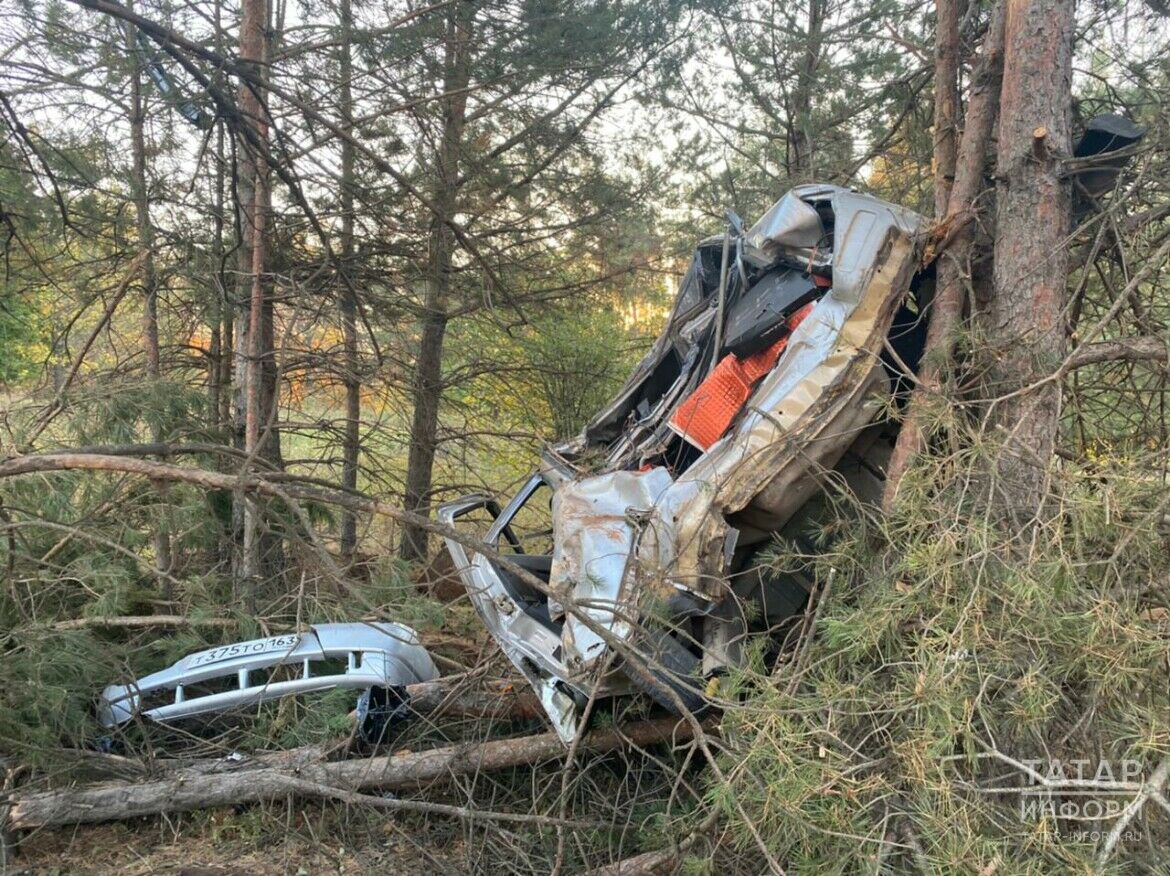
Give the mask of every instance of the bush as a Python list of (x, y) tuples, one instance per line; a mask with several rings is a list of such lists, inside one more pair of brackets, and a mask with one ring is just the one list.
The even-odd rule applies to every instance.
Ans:
[[(1137, 792), (1063, 788), (1046, 801), (1026, 764), (1046, 775), (1075, 777), (1074, 763), (1089, 780), (1110, 769), (1119, 781), (1126, 763), (1148, 779), (1170, 751), (1170, 627), (1166, 619), (1170, 560), (1163, 523), (1165, 487), (1141, 465), (1065, 471), (1061, 501), (1023, 543), (1019, 532), (1001, 528), (971, 496), (979, 480), (955, 471), (954, 460), (927, 460), (903, 487), (899, 507), (889, 520), (855, 528), (818, 559), (818, 581), (834, 581), (818, 617), (815, 638), (797, 666), (783, 662), (772, 675), (756, 669), (733, 679), (746, 700), (725, 715), (723, 730), (732, 741), (752, 741), (724, 766), (731, 782), (712, 791), (744, 848), (754, 847), (753, 827), (775, 856), (797, 872), (842, 873), (914, 870), (945, 873), (1091, 872), (1117, 819), (1060, 817), (1128, 804)], [(1110, 857), (1118, 868), (1170, 858), (1168, 813), (1151, 801), (1131, 822), (1128, 834)], [(979, 471), (980, 460), (972, 457), (963, 471)]]

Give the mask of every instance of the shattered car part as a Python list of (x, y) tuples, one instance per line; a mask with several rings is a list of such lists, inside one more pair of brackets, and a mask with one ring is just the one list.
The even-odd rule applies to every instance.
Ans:
[(411, 710), (408, 696), (404, 685), (384, 686), (373, 686), (363, 691), (359, 696), (355, 707), (358, 735), (364, 742), (375, 745), (381, 743), (391, 729), (409, 719)]
[(816, 282), (794, 271), (779, 271), (770, 273), (757, 282), (740, 299), (728, 314), (724, 346), (730, 353), (745, 358), (773, 344), (784, 329), (786, 321), (799, 307), (820, 297), (820, 290)]
[(1125, 117), (1115, 114), (1103, 114), (1092, 118), (1086, 124), (1083, 132), (1074, 145), (1072, 162), (1075, 166), (1070, 175), (1074, 183), (1073, 196), (1073, 216), (1075, 224), (1080, 224), (1088, 216), (1101, 209), (1101, 199), (1114, 190), (1123, 172), (1133, 160), (1133, 149), (1145, 136), (1146, 130)]
[[(802, 610), (813, 582), (805, 571), (775, 572), (761, 560), (778, 535), (801, 545), (801, 555), (817, 552), (809, 538), (829, 480), (864, 502), (878, 497), (897, 426), (889, 414), (902, 362), (913, 368), (921, 352), (928, 286), (918, 275), (916, 236), (923, 219), (908, 210), (838, 186), (808, 185), (791, 190), (746, 232), (731, 222), (736, 262), (725, 274), (725, 235), (701, 241), (664, 330), (618, 395), (572, 442), (545, 451), (541, 469), (503, 510), (485, 496), (472, 496), (440, 508), (438, 517), (449, 525), (482, 508), (494, 517), (484, 541), (543, 583), (541, 588), (449, 538), (446, 544), (472, 602), (502, 649), (533, 686), (561, 738), (573, 739), (587, 698), (642, 689), (667, 707), (693, 709), (702, 700), (703, 679), (736, 664), (747, 632), (781, 621)], [(702, 405), (701, 385), (732, 357), (755, 355), (770, 348), (778, 355), (752, 375), (736, 372), (742, 384), (711, 442), (694, 441), (676, 415)], [(528, 554), (513, 529), (521, 508), (551, 490), (553, 549)]]
[[(309, 631), (229, 644), (189, 655), (172, 666), (126, 685), (112, 685), (102, 692), (98, 718), (105, 727), (119, 726), (137, 715), (163, 723), (196, 716), (237, 710), (282, 697), (341, 688), (360, 690), (399, 688), (439, 677), (435, 665), (413, 629), (397, 623), (330, 623), (311, 626)], [(380, 697), (374, 702), (386, 706)], [(376, 729), (377, 715), (370, 729)]]

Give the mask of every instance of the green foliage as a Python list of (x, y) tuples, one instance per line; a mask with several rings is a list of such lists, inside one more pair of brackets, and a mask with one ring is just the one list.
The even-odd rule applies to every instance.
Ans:
[[(676, 113), (663, 113), (662, 126), (674, 125), (671, 155), (686, 206), (706, 217), (720, 217), (729, 206), (746, 219), (757, 216), (791, 185), (815, 181), (875, 187), (905, 206), (930, 206), (924, 194), (932, 156), (928, 112), (915, 111), (924, 104), (929, 75), (897, 40), (891, 40), (885, 22), (897, 19), (900, 37), (929, 45), (931, 29), (922, 7), (910, 8), (894, 0), (882, 0), (862, 6), (838, 0), (819, 0), (798, 4), (748, 2), (703, 4), (697, 14), (710, 14), (710, 25), (697, 29), (689, 58), (676, 62), (664, 77), (668, 106), (685, 108), (694, 116), (687, 127)], [(650, 134), (656, 146), (661, 126)]]
[(149, 436), (158, 433), (164, 441), (173, 440), (177, 435), (187, 432), (201, 419), (206, 403), (205, 397), (193, 387), (166, 380), (124, 381), (103, 380), (93, 382), (67, 395), (64, 401), (69, 413), (57, 429), (66, 444), (76, 446), (129, 444), (150, 440)]
[(9, 634), (0, 644), (4, 652), (0, 664), (0, 751), (39, 766), (55, 763), (61, 747), (84, 748), (91, 744), (98, 729), (91, 710), (97, 693), (117, 675), (118, 660), (114, 652), (87, 631), (56, 633), (40, 631), (16, 639)]
[(26, 299), (10, 294), (6, 288), (0, 295), (0, 348), (6, 352), (0, 359), (0, 386), (17, 383), (32, 378), (47, 356), (46, 333), (43, 315)]
[[(930, 7), (883, 0), (867, 4), (522, 0), (394, 9), (355, 4), (354, 106), (339, 106), (337, 9), (314, 2), (289, 11), (297, 25), (279, 34), (268, 73), (285, 98), (272, 126), (273, 204), (267, 267), (275, 300), (284, 473), (336, 481), (348, 362), (337, 317), (338, 263), (360, 294), (361, 487), (389, 502), (400, 495), (413, 414), (409, 402), (419, 323), (440, 237), (432, 203), (451, 196), (446, 331), (433, 498), (482, 489), (503, 491), (532, 468), (540, 441), (568, 438), (619, 386), (662, 317), (673, 253), (720, 229), (728, 205), (750, 221), (793, 183), (815, 178), (861, 186), (928, 213), (931, 206)], [(773, 670), (771, 646), (754, 642), (744, 668), (724, 681), (727, 783), (708, 786), (736, 852), (747, 860), (759, 839), (793, 872), (1062, 873), (1090, 868), (1092, 844), (1055, 838), (1060, 821), (1021, 821), (1014, 798), (982, 788), (1019, 773), (989, 755), (1159, 759), (1170, 749), (1166, 620), (1168, 557), (1162, 514), (1167, 427), (1164, 363), (1104, 363), (1070, 374), (1062, 449), (1086, 462), (1053, 485), (1059, 508), (1027, 546), (972, 499), (987, 448), (964, 432), (961, 406), (932, 409), (940, 450), (905, 478), (900, 509), (885, 521), (830, 514), (799, 542), (819, 549), (818, 579), (833, 582), (808, 651)], [(163, 379), (144, 378), (141, 279), (124, 273), (141, 246), (130, 188), (126, 81), (135, 59), (117, 22), (59, 1), (20, 0), (12, 9), (4, 91), (12, 104), (0, 150), (0, 207), (6, 227), (0, 318), (3, 452), (162, 441), (234, 443), (217, 411), (208, 412), (212, 329), (239, 328), (237, 196), (247, 189), (231, 130), (191, 131), (147, 80), (145, 187), (153, 208)], [(290, 560), (245, 611), (230, 559), (240, 518), (231, 494), (107, 473), (67, 472), (0, 482), (0, 752), (58, 773), (98, 731), (90, 707), (101, 687), (154, 671), (199, 648), (319, 621), (381, 616), (478, 640), (485, 634), (468, 605), (442, 606), (419, 595), (407, 569), (387, 559), (398, 533), (382, 521), (359, 522), (359, 568), (341, 581), (321, 556), (343, 517), (334, 507), (304, 502), (312, 540), (281, 500), (265, 506)], [(1166, 54), (1130, 4), (1086, 11), (1077, 115), (1124, 108), (1149, 128), (1130, 202), (1110, 205), (1103, 250), (1072, 278), (1080, 330), (1111, 313), (1118, 294), (1165, 240)], [(692, 793), (711, 772), (692, 751), (684, 770), (662, 751), (585, 761), (569, 771), (519, 769), (457, 792), (501, 810), (557, 812), (566, 781), (571, 817), (613, 818), (610, 828), (572, 833), (562, 872), (585, 871), (600, 847), (624, 853), (667, 846), (707, 815)], [(272, 703), (228, 726), (128, 729), (131, 752), (303, 745), (349, 732), (350, 692)], [(551, 829), (465, 829), (474, 863), (548, 872), (557, 848)], [(1105, 333), (1161, 335), (1170, 307), (1159, 267)], [(220, 52), (232, 25), (199, 6), (162, 3), (139, 11)], [(59, 623), (161, 613), (221, 621), (208, 627), (59, 630)], [(217, 839), (263, 842), (288, 826), (259, 806), (219, 820)], [(468, 86), (448, 92), (451, 10), (471, 18)], [(354, 194), (354, 245), (335, 264), (310, 226), (339, 230), (341, 191)], [(514, 726), (441, 721), (418, 732), (423, 740), (498, 738)], [(350, 118), (359, 144), (351, 180), (336, 174), (339, 145), (327, 120)], [(320, 819), (333, 839), (368, 828), (364, 814), (340, 805)], [(440, 168), (439, 145), (460, 102), (467, 111), (454, 168)], [(598, 712), (598, 729), (649, 714), (642, 700)], [(90, 335), (94, 340), (57, 410), (54, 387)], [(1148, 820), (1148, 858), (1170, 855), (1160, 814)], [(240, 463), (231, 453), (168, 460), (228, 472)], [(963, 54), (977, 46), (987, 4), (964, 16)], [(156, 534), (167, 532), (175, 563), (166, 577), (156, 571)], [(198, 91), (189, 71), (159, 53), (179, 91)], [(314, 222), (290, 198), (285, 179), (303, 180)], [(694, 855), (687, 872), (721, 872), (718, 858)], [(795, 540), (776, 545), (777, 564), (793, 561)], [(962, 359), (988, 341), (964, 333)], [(390, 823), (422, 830), (430, 818), (409, 816)], [(1139, 864), (1137, 851), (1123, 851), (1118, 868)], [(246, 356), (227, 378), (239, 388)]]
[(531, 409), (533, 429), (547, 432), (551, 439), (565, 439), (577, 433), (585, 424), (614, 394), (634, 364), (627, 331), (613, 310), (598, 309), (591, 311), (561, 314), (532, 326), (521, 341), (522, 351), (532, 370), (531, 381), (538, 392)]
[[(773, 675), (747, 670), (733, 681), (749, 698), (724, 716), (723, 728), (730, 740), (753, 740), (724, 765), (735, 781), (711, 790), (745, 849), (755, 846), (745, 816), (779, 859), (791, 862), (791, 872), (851, 873), (860, 868), (903, 867), (911, 858), (935, 873), (981, 873), (996, 860), (1011, 873), (1088, 872), (1111, 821), (1088, 823), (1021, 815), (1021, 796), (989, 789), (1028, 785), (1029, 779), (996, 754), (1016, 759), (1106, 762), (1141, 761), (1147, 776), (1170, 751), (1170, 695), (1164, 682), (1170, 647), (1165, 618), (1150, 607), (1166, 604), (1170, 562), (1161, 516), (1164, 488), (1137, 468), (1120, 466), (1106, 473), (1066, 472), (1063, 504), (1026, 545), (971, 502), (972, 482), (938, 459), (927, 459), (904, 486), (897, 513), (879, 528), (857, 527), (834, 543), (818, 563), (818, 579), (834, 580), (794, 692), (790, 692), (791, 666)], [(1150, 811), (1134, 827), (1147, 837), (1120, 855), (1168, 854), (1163, 815)], [(1098, 831), (1097, 840), (1075, 837), (1076, 830)], [(1101, 502), (1103, 490), (1117, 491), (1108, 503)]]
[[(527, 325), (504, 332), (495, 323), (467, 320), (453, 326), (448, 335), (445, 371), (452, 375), (452, 386), (446, 393), (449, 429), (475, 433), (457, 452), (452, 449), (451, 469), (441, 468), (436, 481), (464, 484), (470, 475), (493, 491), (505, 491), (533, 469), (540, 442), (560, 440), (576, 434), (586, 421), (613, 396), (636, 363), (647, 343), (640, 323), (629, 324), (616, 290), (545, 309)], [(644, 296), (643, 312), (657, 305), (657, 290)]]

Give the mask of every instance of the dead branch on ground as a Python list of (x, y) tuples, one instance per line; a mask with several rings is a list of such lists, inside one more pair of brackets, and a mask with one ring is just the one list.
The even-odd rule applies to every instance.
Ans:
[[(8, 829), (21, 830), (126, 819), (167, 813), (262, 802), (287, 797), (336, 796), (373, 790), (416, 790), (460, 776), (524, 765), (534, 765), (563, 757), (564, 746), (555, 732), (446, 747), (431, 750), (327, 763), (306, 763), (292, 769), (264, 766), (227, 773), (210, 773), (205, 769), (182, 770), (157, 780), (135, 782), (113, 781), (78, 787), (18, 792), (9, 797)], [(681, 743), (692, 739), (689, 723), (673, 718), (660, 718), (616, 729), (593, 732), (584, 741), (581, 749), (599, 753), (663, 743)]]

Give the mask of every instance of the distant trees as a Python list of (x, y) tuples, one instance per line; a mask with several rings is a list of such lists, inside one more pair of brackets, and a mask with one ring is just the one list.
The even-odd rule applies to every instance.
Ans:
[[(921, 167), (930, 165), (929, 144), (921, 141), (930, 116), (922, 111), (923, 97), (928, 96), (932, 69), (926, 58), (930, 30), (918, 7), (895, 0), (861, 5), (841, 0), (806, 0), (792, 5), (740, 0), (716, 7), (691, 36), (696, 61), (678, 70), (663, 94), (670, 117), (689, 116), (693, 122), (679, 152), (681, 177), (691, 200), (717, 216), (723, 206), (734, 206), (745, 215), (757, 215), (790, 185), (814, 180), (856, 185), (874, 175), (874, 163), (883, 165), (887, 195), (911, 204), (922, 195)], [(918, 167), (898, 179), (897, 169), (904, 161)]]
[[(339, 0), (319, 10), (208, 2), (182, 8), (161, 0), (131, 8), (108, 0), (72, 0), (68, 22), (54, 4), (28, 3), (8, 25), (16, 47), (3, 63), (10, 140), (3, 146), (10, 238), (5, 314), (41, 314), (50, 363), (71, 392), (154, 387), (176, 405), (173, 416), (146, 399), (123, 435), (156, 444), (193, 440), (220, 448), (213, 464), (228, 472), (259, 466), (397, 497), (423, 515), (445, 494), (513, 470), (498, 459), (577, 425), (652, 314), (679, 243), (719, 229), (727, 205), (750, 218), (792, 184), (817, 179), (860, 186), (930, 212), (947, 228), (934, 309), (936, 344), (946, 348), (971, 328), (975, 310), (1032, 338), (1045, 325), (1045, 350), (1010, 343), (985, 376), (1010, 396), (991, 410), (1019, 442), (1019, 459), (1045, 458), (1057, 440), (1024, 436), (1020, 423), (1053, 436), (1061, 421), (1052, 381), (1043, 383), (1043, 416), (1023, 412), (1020, 394), (1072, 345), (1050, 330), (1065, 305), (1093, 308), (1092, 294), (1060, 299), (1060, 254), (1034, 261), (1075, 230), (1045, 222), (1045, 236), (998, 231), (994, 299), (974, 303), (971, 285), (989, 291), (993, 200), (1008, 230), (1071, 197), (1061, 165), (1072, 123), (1024, 105), (995, 122), (1000, 91), (995, 19), (987, 5), (943, 2), (931, 12), (894, 0), (866, 8), (825, 0), (783, 7), (746, 0), (718, 5), (462, 0), (423, 8)], [(281, 542), (305, 535), (277, 501), (251, 508), (239, 498), (215, 504), (217, 563), (234, 582), (283, 577)], [(183, 567), (181, 525), (158, 514), (146, 552), (156, 571)], [(347, 510), (318, 520), (346, 564), (361, 559), (364, 520)], [(427, 554), (426, 535), (409, 525), (393, 532), (392, 552), (411, 562)], [(935, 398), (955, 377), (947, 362), (929, 357), (920, 397)], [(43, 447), (55, 430), (16, 423), (12, 441)], [(1048, 81), (1015, 92), (1045, 103), (1073, 100)], [(1005, 145), (994, 199), (987, 156), (995, 132)], [(0, 328), (25, 348), (28, 329), (0, 316)], [(1070, 12), (1063, 7), (1035, 15), (1064, 21), (1060, 38), (1068, 43)], [(202, 396), (206, 415), (187, 421), (187, 393)], [(133, 292), (111, 298), (136, 257)], [(1087, 34), (1108, 24), (1095, 15), (1080, 25)], [(601, 375), (584, 392), (575, 372)], [(907, 429), (924, 447), (931, 429)], [(1002, 484), (1033, 471), (1025, 461)], [(36, 371), (25, 356), (10, 373)]]
[[(462, 0), (448, 8), (440, 52), (424, 61), (441, 90), (427, 101), (434, 110), (418, 112), (417, 141), (426, 146), (419, 157), (429, 238), (419, 246), (418, 275), (424, 293), (414, 303), (419, 335), (410, 400), (413, 417), (404, 492), (405, 507), (425, 512), (429, 506), (435, 456), (442, 444), (439, 415), (444, 388), (443, 351), (450, 321), (472, 318), (519, 325), (559, 299), (584, 294), (599, 278), (579, 269), (598, 257), (592, 242), (600, 228), (616, 232), (624, 215), (642, 211), (635, 179), (624, 191), (593, 140), (599, 121), (655, 59), (655, 52), (671, 34), (669, 5), (620, 3), (600, 9), (588, 3), (556, 4), (548, 16), (532, 15), (512, 3)], [(399, 556), (414, 561), (425, 554), (425, 535), (409, 526), (405, 528)], [(498, 367), (481, 359), (472, 370)]]
[[(1096, 847), (1020, 819), (1003, 781), (1027, 755), (1159, 758), (1165, 727), (1166, 477), (1170, 467), (1170, 61), (1170, 34), (1158, 2), (1088, 4), (1062, 0), (803, 0), (788, 4), (748, 0), (459, 0), (425, 1), (20, 0), (0, 15), (0, 733), (17, 767), (93, 742), (92, 694), (127, 669), (154, 669), (239, 628), (241, 638), (326, 617), (389, 615), (424, 626), (442, 615), (405, 573), (433, 547), (419, 518), (454, 493), (506, 491), (530, 471), (540, 442), (571, 436), (614, 389), (662, 321), (681, 252), (723, 227), (728, 206), (750, 221), (793, 184), (824, 180), (874, 192), (924, 214), (922, 308), (931, 328), (887, 478), (886, 512), (795, 533), (774, 546), (778, 566), (813, 563), (816, 607), (737, 677), (721, 711), (723, 777), (693, 774), (694, 808), (659, 762), (620, 776), (639, 806), (659, 807), (636, 848), (658, 844), (665, 824), (696, 854), (758, 873), (769, 855), (792, 872), (834, 868), (1058, 872), (1147, 865), (1159, 851), (1155, 807), (1124, 809), (1151, 840), (1125, 849), (1111, 829)], [(565, 830), (599, 798), (585, 765), (550, 781), (472, 801), (559, 818), (464, 844), (470, 865), (571, 871), (628, 842), (590, 828), (554, 854), (546, 824)], [(1124, 169), (1068, 152), (1087, 119), (1115, 111), (1149, 129)], [(299, 704), (271, 723), (273, 745), (300, 734)], [(85, 769), (126, 768), (126, 760), (85, 756)], [(626, 825), (625, 796), (605, 810)]]
[[(507, 2), (461, 2), (394, 11), (338, 0), (328, 21), (287, 28), (274, 8), (249, 0), (236, 9), (211, 0), (197, 9), (76, 0), (91, 29), (63, 29), (55, 7), (29, 4), (17, 27), (23, 47), (5, 62), (6, 79), (41, 77), (15, 100), (16, 119), (37, 119), (43, 155), (12, 170), (61, 193), (66, 236), (94, 239), (78, 208), (90, 197), (96, 225), (115, 217), (110, 277), (136, 255), (135, 298), (88, 302), (89, 314), (105, 312), (76, 379), (88, 392), (136, 369), (163, 395), (184, 387), (203, 393), (207, 414), (196, 421), (149, 419), (140, 439), (155, 445), (186, 440), (221, 447), (213, 463), (226, 472), (258, 467), (326, 477), (344, 487), (404, 497), (410, 508), (426, 512), (438, 488), (466, 485), (468, 454), (519, 453), (513, 433), (531, 447), (533, 419), (521, 410), (497, 409), (493, 420), (469, 392), (498, 391), (515, 400), (542, 390), (537, 371), (553, 360), (518, 339), (568, 305), (577, 313), (623, 300), (656, 243), (647, 168), (624, 158), (633, 134), (612, 125), (672, 40), (679, 6), (556, 4), (540, 11)], [(210, 551), (243, 600), (284, 575), (281, 542), (304, 535), (278, 502), (234, 496), (212, 503), (222, 536)], [(74, 174), (47, 174), (83, 119), (99, 153), (127, 188), (101, 194), (105, 169), (76, 165)], [(190, 548), (179, 529), (171, 532), (175, 557), (166, 558), (167, 516), (156, 516), (150, 561), (163, 571), (183, 569)], [(361, 555), (362, 522), (351, 510), (325, 522), (346, 564)], [(426, 553), (425, 536), (407, 527), (395, 547), (405, 559)], [(625, 350), (634, 319), (603, 339), (595, 354)], [(52, 105), (90, 101), (92, 113), (60, 114)], [(67, 256), (38, 268), (56, 284)], [(637, 297), (653, 299), (662, 284), (651, 278)], [(124, 356), (127, 335), (142, 354), (132, 361)], [(47, 76), (38, 52), (59, 60)], [(453, 329), (467, 347), (448, 348)], [(67, 313), (73, 304), (56, 298), (51, 305)]]

